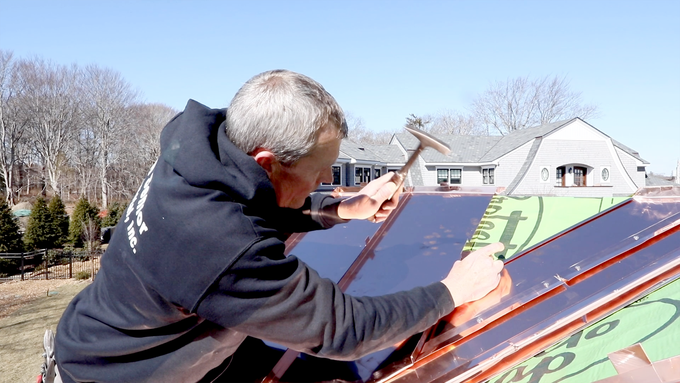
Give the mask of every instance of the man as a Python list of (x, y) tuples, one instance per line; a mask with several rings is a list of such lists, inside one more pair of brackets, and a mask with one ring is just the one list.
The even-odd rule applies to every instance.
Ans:
[[(243, 379), (229, 363), (246, 338), (267, 340), (323, 359), (352, 360), (395, 343), (429, 327), (456, 306), (482, 297), (498, 284), (502, 263), (488, 256), (503, 247), (499, 244), (457, 262), (443, 282), (392, 295), (356, 298), (343, 294), (333, 282), (323, 278), (294, 256), (283, 256), (286, 233), (322, 229), (351, 218), (383, 221), (397, 204), (398, 194), (388, 201), (396, 187), (390, 173), (368, 184), (357, 197), (340, 200), (313, 192), (320, 183), (332, 181), (331, 167), (338, 155), (341, 140), (348, 132), (341, 108), (322, 86), (306, 76), (287, 71), (270, 71), (251, 78), (238, 92), (226, 110), (210, 109), (193, 101), (165, 127), (161, 135), (161, 155), (133, 199), (112, 238), (95, 281), (70, 302), (57, 328), (55, 355), (62, 381), (139, 381), (188, 382), (213, 379)], [(266, 368), (252, 379), (268, 374)]]

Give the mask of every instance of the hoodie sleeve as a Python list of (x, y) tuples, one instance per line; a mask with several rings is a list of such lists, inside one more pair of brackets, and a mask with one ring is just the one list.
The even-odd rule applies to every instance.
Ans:
[(285, 228), (284, 232), (306, 232), (310, 231), (330, 228), (337, 224), (342, 223), (349, 222), (349, 220), (339, 218), (337, 212), (338, 205), (341, 200), (326, 194), (320, 193), (312, 193), (306, 200), (304, 205), (299, 209), (292, 209), (282, 208), (280, 214), (277, 214), (273, 217), (268, 217), (268, 220), (276, 224), (278, 227)]
[(316, 272), (294, 256), (282, 258), (283, 247), (274, 241), (266, 240), (257, 244), (228, 270), (212, 291), (208, 293), (197, 308), (198, 315), (219, 324), (254, 337), (275, 342), (295, 350), (322, 357), (341, 360), (353, 360), (401, 341), (435, 324), (438, 319), (452, 311), (454, 306), (448, 290), (440, 282), (403, 292), (375, 297), (354, 297), (343, 293), (335, 283), (319, 276)]

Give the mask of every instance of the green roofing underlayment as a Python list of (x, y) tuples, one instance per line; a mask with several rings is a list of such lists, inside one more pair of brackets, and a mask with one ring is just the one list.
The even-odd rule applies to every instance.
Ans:
[[(490, 380), (491, 383), (542, 383), (555, 382), (574, 383), (591, 382), (616, 375), (616, 371), (607, 358), (607, 354), (637, 343), (641, 343), (652, 362), (680, 355), (680, 280), (677, 280), (599, 321), (548, 349)], [(477, 230), (466, 246), (467, 250), (474, 250), (487, 244), (499, 241), (506, 245), (504, 257), (509, 258), (535, 244), (627, 199), (624, 198), (516, 197), (494, 196)]]
[(680, 354), (680, 280), (677, 280), (586, 328), (547, 350), (529, 359), (505, 373), (490, 380), (491, 383), (551, 383), (555, 382), (574, 383), (592, 382), (616, 375), (616, 371), (606, 355), (637, 343), (641, 343), (650, 360), (654, 362)]
[(494, 242), (502, 242), (505, 246), (504, 258), (507, 259), (539, 242), (576, 224), (627, 199), (623, 197), (589, 198), (567, 197), (518, 197), (494, 196), (491, 201), (475, 233), (465, 246), (464, 250), (477, 249)]

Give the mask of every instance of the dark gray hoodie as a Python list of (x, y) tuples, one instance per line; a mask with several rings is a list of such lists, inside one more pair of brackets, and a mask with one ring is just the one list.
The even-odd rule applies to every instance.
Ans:
[(265, 172), (254, 160), (231, 143), (224, 132), (225, 109), (210, 109), (190, 99), (186, 108), (165, 127), (161, 135), (161, 156), (149, 173), (117, 226), (94, 282), (73, 299), (61, 318), (56, 335), (56, 360), (64, 381), (140, 382), (144, 381), (183, 382), (197, 381), (232, 355), (246, 336), (268, 340), (302, 352), (331, 359), (352, 360), (390, 345), (427, 328), (453, 309), (453, 303), (445, 285), (438, 283), (405, 292), (376, 297), (354, 297), (343, 294), (336, 284), (323, 278), (294, 256), (283, 256), (286, 233), (329, 228), (335, 221), (316, 213), (337, 202), (333, 198), (313, 193), (300, 210), (277, 207), (274, 189)]

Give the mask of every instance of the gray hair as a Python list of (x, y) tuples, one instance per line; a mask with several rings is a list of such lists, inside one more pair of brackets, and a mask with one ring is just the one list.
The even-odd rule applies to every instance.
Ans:
[(336, 101), (319, 83), (304, 75), (285, 70), (274, 70), (259, 74), (247, 81), (236, 94), (227, 109), (226, 120), (226, 135), (240, 149), (249, 155), (259, 148), (270, 150), (282, 164), (290, 165), (309, 154), (316, 144), (319, 134), (329, 128), (338, 129), (338, 138), (345, 138), (347, 134), (347, 125), (342, 110)]

